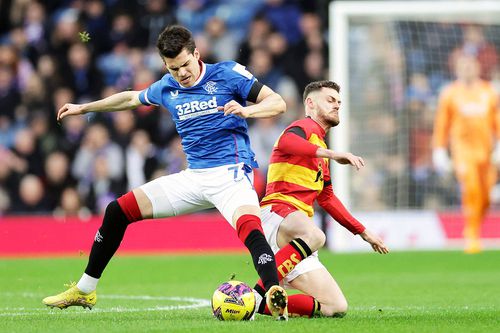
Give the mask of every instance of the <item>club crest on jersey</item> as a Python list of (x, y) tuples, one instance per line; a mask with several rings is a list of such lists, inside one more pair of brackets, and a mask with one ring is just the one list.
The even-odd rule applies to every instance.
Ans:
[(173, 99), (177, 98), (179, 93), (179, 91), (177, 90), (173, 91), (170, 91), (171, 97)]
[(210, 94), (212, 94), (216, 92), (217, 90), (216, 83), (213, 81), (209, 81), (202, 87)]

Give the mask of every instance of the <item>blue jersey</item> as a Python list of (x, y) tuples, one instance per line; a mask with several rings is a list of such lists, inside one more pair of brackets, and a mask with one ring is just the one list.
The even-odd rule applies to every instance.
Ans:
[(252, 86), (256, 80), (254, 76), (238, 63), (230, 61), (213, 64), (200, 63), (202, 67), (200, 76), (192, 87), (183, 87), (169, 74), (164, 75), (161, 79), (140, 93), (139, 97), (141, 102), (146, 105), (162, 105), (170, 112), (182, 141), (182, 145), (187, 158), (189, 168), (196, 169), (213, 167), (243, 162), (253, 167), (258, 166), (255, 160), (255, 155), (251, 149), (247, 131), (248, 127), (246, 120), (238, 116), (232, 115), (225, 116), (223, 112), (217, 110), (217, 106), (224, 106), (227, 102), (234, 100), (244, 106)]

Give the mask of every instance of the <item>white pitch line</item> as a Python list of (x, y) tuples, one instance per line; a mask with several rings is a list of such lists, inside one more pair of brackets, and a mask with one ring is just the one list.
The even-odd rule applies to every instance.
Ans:
[[(66, 311), (62, 312), (48, 311), (42, 306), (39, 308), (26, 308), (22, 307), (14, 308), (0, 308), (0, 317), (11, 316), (46, 315), (53, 315), (57, 314), (70, 315), (75, 314), (80, 315), (84, 314), (107, 313), (117, 313), (151, 311), (165, 311), (187, 309), (192, 309), (210, 306), (210, 301), (206, 299), (202, 299), (187, 297), (172, 297), (160, 296), (138, 295), (102, 295), (98, 298), (107, 299), (140, 300), (165, 301), (186, 302), (191, 304), (178, 305), (158, 306), (142, 308), (115, 307), (103, 309), (104, 308), (95, 308), (91, 311), (71, 312)], [(2, 292), (0, 295), (4, 296), (29, 298), (42, 297), (41, 295), (32, 293), (16, 293)]]

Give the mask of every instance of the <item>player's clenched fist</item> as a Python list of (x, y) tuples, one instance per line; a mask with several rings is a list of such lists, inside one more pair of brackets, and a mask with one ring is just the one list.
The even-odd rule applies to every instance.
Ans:
[(239, 116), (243, 118), (247, 118), (249, 116), (247, 111), (245, 107), (244, 107), (234, 100), (231, 100), (222, 107), (218, 107), (218, 110), (223, 111), (226, 116), (231, 114)]

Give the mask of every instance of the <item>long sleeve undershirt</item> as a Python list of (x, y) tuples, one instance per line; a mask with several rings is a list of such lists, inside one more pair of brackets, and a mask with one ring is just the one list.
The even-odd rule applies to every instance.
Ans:
[[(324, 188), (317, 199), (319, 205), (339, 223), (355, 235), (363, 232), (365, 228), (359, 221), (350, 214), (340, 200), (335, 195), (330, 181), (327, 181)], [(319, 147), (306, 140), (304, 131), (299, 127), (292, 127), (282, 135), (278, 143), (278, 149), (284, 153), (297, 156), (312, 157), (316, 157), (316, 152)]]

